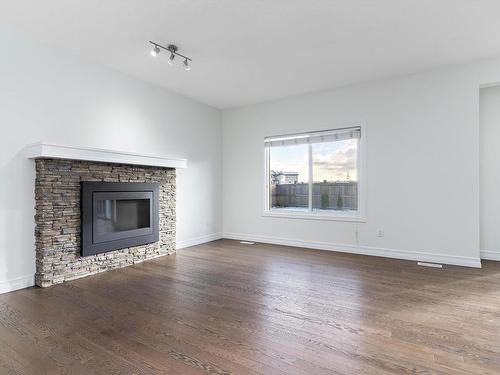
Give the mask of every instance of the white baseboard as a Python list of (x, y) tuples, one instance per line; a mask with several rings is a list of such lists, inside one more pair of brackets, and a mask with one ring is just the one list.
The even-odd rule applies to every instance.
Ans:
[(0, 281), (0, 294), (6, 293), (20, 289), (26, 288), (29, 287), (34, 286), (34, 275), (26, 275), (28, 276), (24, 276), (8, 280), (2, 281)]
[(497, 261), (500, 261), (500, 252), (498, 251), (480, 250), (481, 259)]
[(340, 244), (324, 242), (315, 242), (291, 239), (268, 236), (238, 233), (228, 233), (226, 232), (222, 234), (224, 238), (228, 239), (241, 240), (291, 246), (341, 252), (373, 256), (392, 258), (407, 260), (428, 262), (479, 268), (481, 268), (481, 259), (472, 257), (455, 256), (422, 252), (363, 246), (357, 246), (346, 244)]
[[(463, 266), (481, 268), (481, 259), (471, 257), (454, 256), (438, 254), (372, 247), (362, 246), (357, 247), (352, 245), (323, 242), (314, 242), (259, 235), (236, 233), (226, 233), (215, 233), (194, 238), (187, 240), (177, 241), (176, 248), (180, 249), (205, 243), (223, 238), (237, 240), (242, 240), (265, 243), (323, 250), (391, 258)], [(0, 294), (6, 293), (20, 289), (34, 286), (34, 275), (28, 275), (8, 280), (0, 281)], [(482, 259), (493, 260), (500, 261), (500, 252), (482, 250), (481, 255)]]
[(214, 234), (205, 235), (194, 238), (193, 238), (186, 240), (176, 241), (176, 249), (180, 249), (184, 248), (201, 244), (212, 241), (217, 240), (222, 238), (222, 233), (212, 233)]

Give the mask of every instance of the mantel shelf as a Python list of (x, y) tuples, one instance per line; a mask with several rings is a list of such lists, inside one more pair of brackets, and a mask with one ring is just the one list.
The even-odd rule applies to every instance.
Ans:
[(170, 168), (187, 168), (187, 159), (168, 158), (161, 156), (139, 154), (121, 151), (63, 145), (40, 142), (26, 146), (27, 157), (31, 159), (48, 158), (89, 161), (126, 164), (134, 165), (151, 166)]

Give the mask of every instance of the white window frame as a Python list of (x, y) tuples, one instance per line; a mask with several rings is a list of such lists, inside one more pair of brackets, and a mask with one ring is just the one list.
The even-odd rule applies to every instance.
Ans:
[[(309, 204), (308, 211), (299, 211), (295, 212), (287, 210), (286, 212), (278, 209), (271, 209), (270, 204), (270, 148), (266, 146), (264, 148), (265, 167), (264, 190), (264, 211), (262, 216), (266, 217), (314, 220), (344, 221), (351, 222), (366, 222), (366, 190), (367, 186), (366, 175), (366, 128), (365, 123), (356, 123), (327, 130), (334, 130), (355, 127), (359, 127), (361, 131), (361, 136), (358, 141), (357, 169), (358, 179), (358, 209), (356, 213), (335, 211), (325, 212), (314, 212), (312, 209), (312, 197), (313, 171), (312, 144), (309, 144), (309, 156), (308, 160), (309, 164)], [(305, 135), (311, 132), (304, 132)]]

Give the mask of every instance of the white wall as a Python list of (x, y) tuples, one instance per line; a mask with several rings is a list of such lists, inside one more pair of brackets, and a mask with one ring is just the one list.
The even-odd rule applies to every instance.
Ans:
[(50, 49), (33, 44), (14, 35), (3, 32), (0, 37), (2, 48), (0, 52), (0, 292), (27, 285), (35, 271), (34, 231), (34, 163), (23, 156), (22, 151), (27, 144), (39, 141), (123, 150), (133, 152), (188, 158), (188, 169), (178, 171), (177, 194), (177, 239), (182, 246), (221, 232), (221, 131), (219, 111), (181, 96), (131, 78), (114, 71)]
[(499, 228), (500, 222), (500, 136), (500, 86), (485, 88), (481, 89), (480, 96), (480, 198), (480, 230), (480, 247), (483, 258), (500, 260), (500, 232)]
[[(478, 118), (479, 88), (481, 84), (500, 80), (500, 60), (488, 60), (395, 79), (358, 85), (333, 91), (307, 95), (230, 110), (223, 112), (223, 230), (226, 237), (246, 239), (405, 258), (475, 266), (479, 265), (479, 134)], [(367, 132), (367, 223), (355, 223), (262, 217), (264, 197), (264, 161), (263, 140), (265, 136), (339, 127), (365, 120)], [(381, 238), (376, 236), (379, 228), (384, 230), (385, 236)], [(356, 228), (359, 236), (356, 242)]]

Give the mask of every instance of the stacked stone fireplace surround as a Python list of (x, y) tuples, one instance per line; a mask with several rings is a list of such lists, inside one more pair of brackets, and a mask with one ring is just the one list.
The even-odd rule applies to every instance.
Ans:
[[(105, 271), (128, 266), (149, 259), (175, 253), (175, 206), (176, 180), (175, 169), (156, 167), (57, 159), (36, 159), (35, 199), (35, 228), (36, 270), (35, 281), (38, 286), (45, 287)], [(159, 242), (152, 243), (85, 257), (81, 257), (81, 210), (80, 185), (81, 181), (121, 182), (159, 182)]]

